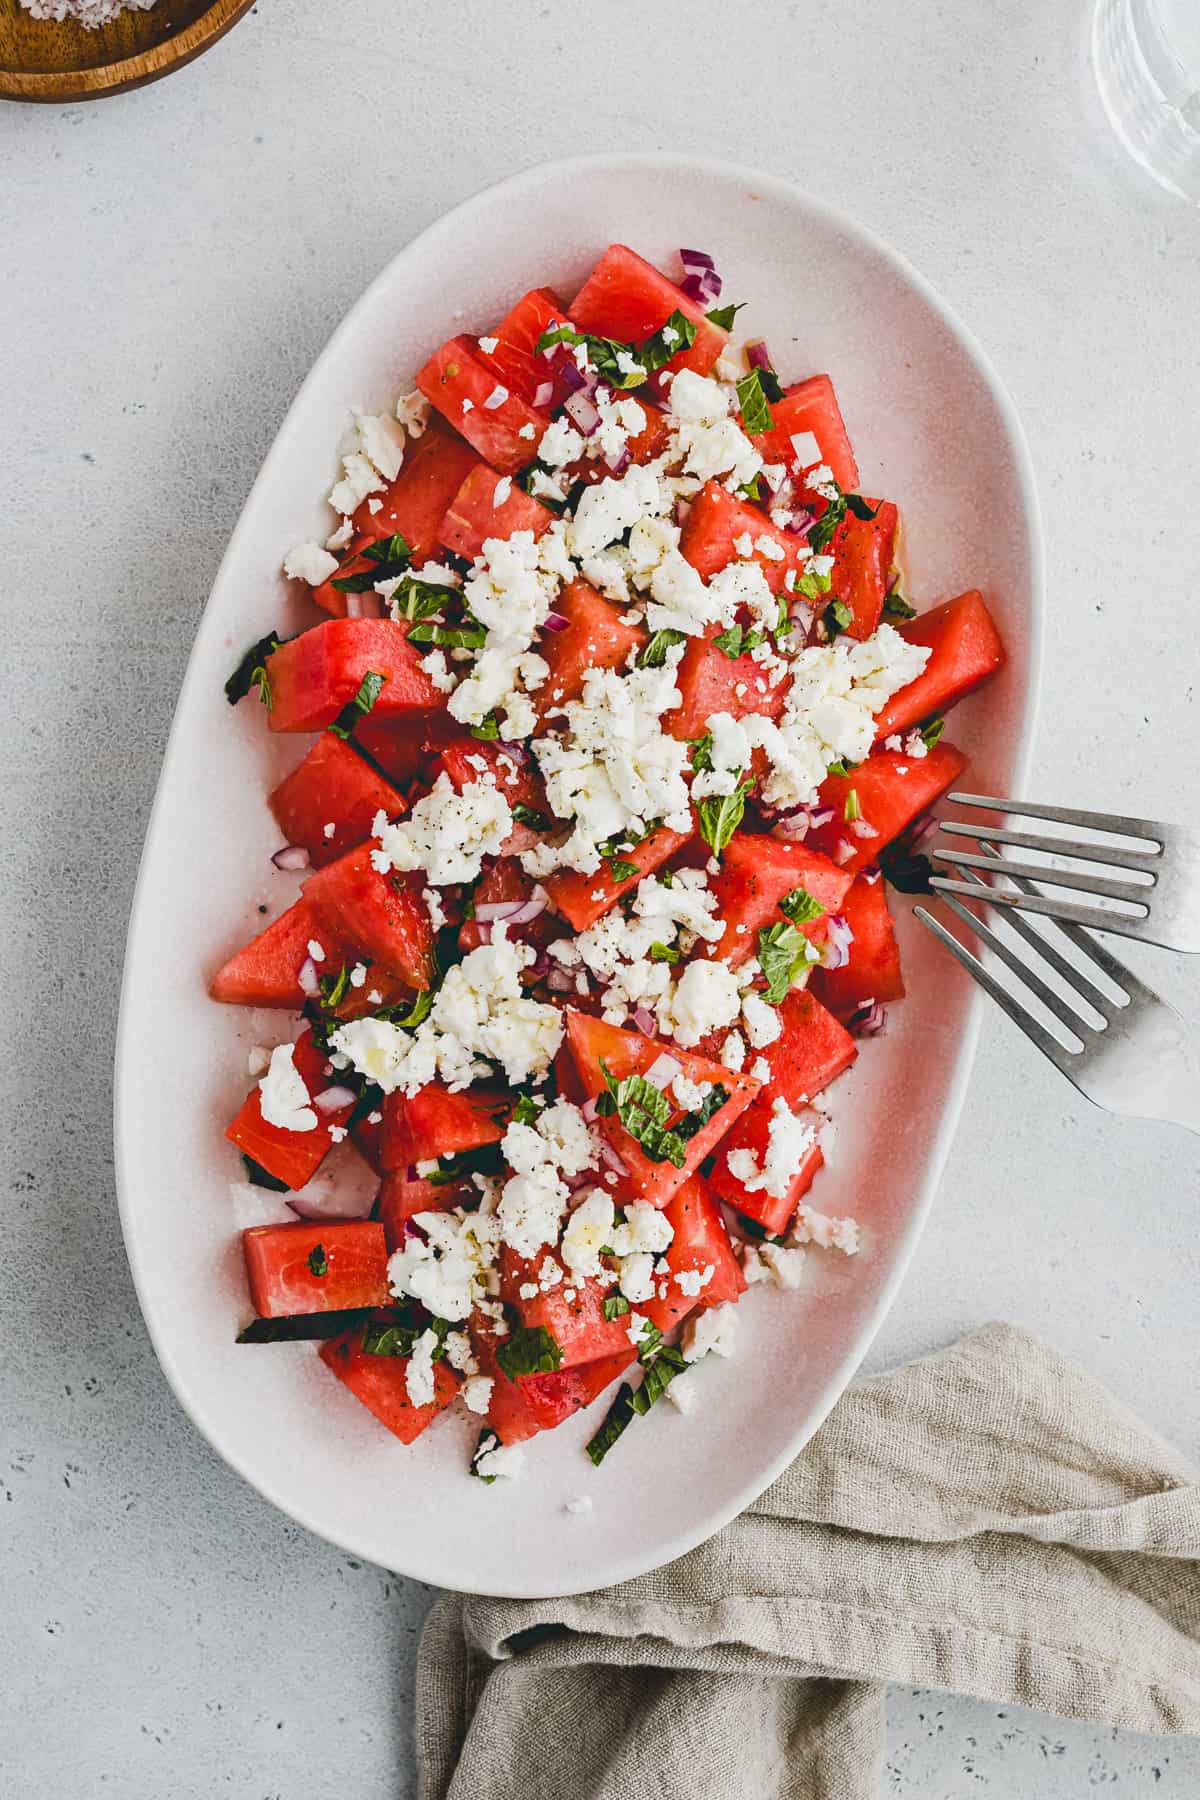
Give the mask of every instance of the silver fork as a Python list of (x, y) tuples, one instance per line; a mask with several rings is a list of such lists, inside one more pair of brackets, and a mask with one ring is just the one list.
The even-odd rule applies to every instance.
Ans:
[[(957, 870), (986, 870), (993, 866), (989, 859), (946, 842), (947, 838), (965, 838), (1089, 862), (1101, 869), (1126, 871), (1136, 879), (1120, 880), (1107, 873), (1058, 868), (1035, 862), (1004, 859), (1004, 873), (1015, 878), (1016, 890), (993, 890), (992, 903), (1189, 952), (1200, 951), (1200, 832), (1162, 822), (957, 792), (947, 799), (964, 806), (1040, 820), (1077, 830), (1081, 828), (1136, 840), (1137, 848), (1048, 836), (986, 823), (946, 819), (939, 821), (942, 836), (928, 848), (931, 856)], [(941, 893), (977, 897), (972, 884), (935, 874), (931, 885)], [(1091, 904), (1041, 892), (1043, 885), (1077, 891), (1098, 900), (1116, 901), (1115, 907)], [(1136, 907), (1136, 912), (1117, 910), (1123, 906)]]
[[(942, 886), (943, 901), (1042, 1004), (1062, 1028), (1066, 1042), (1052, 1032), (989, 969), (922, 905), (913, 910), (921, 921), (1067, 1078), (1092, 1102), (1117, 1114), (1173, 1122), (1200, 1133), (1200, 1054), (1180, 1015), (1112, 956), (1086, 929), (1058, 918), (1039, 931), (1015, 907), (1013, 894), (973, 874), (955, 890), (990, 905), (1001, 904), (1008, 927), (1058, 976), (1066, 991), (1052, 989), (1020, 952)], [(985, 844), (978, 866), (1011, 878), (1023, 897), (1038, 897), (1029, 880), (1013, 873), (1012, 865)], [(1083, 969), (1062, 954), (1050, 934), (1064, 938), (1088, 963)], [(1096, 974), (1106, 977), (1121, 997), (1117, 999), (1097, 985)], [(1098, 1026), (1084, 1011), (1088, 1007), (1101, 1018)]]

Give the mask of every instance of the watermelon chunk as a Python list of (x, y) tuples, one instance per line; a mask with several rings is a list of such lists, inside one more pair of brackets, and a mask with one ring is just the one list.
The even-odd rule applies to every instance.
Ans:
[(386, 1305), (390, 1298), (387, 1279), (387, 1254), (382, 1225), (369, 1220), (302, 1222), (251, 1227), (241, 1233), (252, 1302), (259, 1316), (274, 1317)]
[(419, 872), (380, 874), (372, 865), (370, 844), (363, 844), (308, 878), (302, 890), (319, 917), (342, 943), (351, 945), (416, 989), (425, 990), (432, 981), (434, 965), (434, 935), (423, 893), (423, 878)]
[[(856, 873), (877, 858), (880, 851), (900, 835), (956, 781), (966, 764), (966, 756), (942, 739), (922, 759), (905, 753), (878, 750), (845, 776), (828, 775), (820, 790), (820, 806), (834, 808), (834, 820), (810, 834), (809, 843), (827, 854), (843, 869)], [(862, 821), (874, 828), (876, 836), (863, 838), (850, 832), (845, 821), (845, 810), (851, 791), (855, 793)]]
[(846, 895), (841, 909), (854, 934), (847, 963), (836, 969), (817, 968), (813, 973), (810, 985), (824, 1004), (842, 1019), (870, 1001), (885, 1003), (902, 998), (905, 991), (895, 933), (887, 901), (885, 883), (877, 874), (873, 882), (859, 875)]
[[(806, 542), (796, 535), (776, 528), (759, 508), (729, 493), (719, 482), (710, 479), (695, 498), (681, 529), (680, 552), (706, 581), (734, 560), (757, 562), (773, 595), (782, 592), (788, 572), (796, 570)], [(752, 551), (747, 557), (735, 548), (735, 541), (749, 536)], [(760, 547), (763, 543), (771, 547), (769, 552)]]
[(998, 671), (1005, 661), (1005, 649), (989, 612), (978, 590), (970, 590), (938, 607), (900, 624), (897, 630), (911, 643), (928, 646), (932, 652), (924, 670), (914, 681), (891, 698), (877, 717), (877, 736), (880, 740), (943, 712)]
[[(317, 1110), (317, 1125), (309, 1131), (295, 1131), (270, 1124), (262, 1116), (260, 1085), (256, 1083), (226, 1130), (225, 1137), (262, 1168), (293, 1190), (303, 1187), (315, 1173), (333, 1143), (332, 1129), (343, 1127), (353, 1109), (353, 1102), (328, 1112)], [(308, 1029), (295, 1042), (292, 1059), (311, 1097), (336, 1084), (336, 1079), (323, 1052), (316, 1047)], [(313, 1307), (297, 1306), (293, 1311), (317, 1310)]]
[[(751, 1188), (730, 1170), (729, 1159), (737, 1151), (751, 1151), (758, 1169), (763, 1167), (769, 1144), (774, 1105), (772, 1098), (765, 1092), (743, 1116), (725, 1144), (719, 1148), (712, 1181), (724, 1201), (747, 1217), (761, 1224), (769, 1235), (778, 1235), (786, 1229), (803, 1194), (808, 1191), (824, 1160), (820, 1147), (814, 1135), (798, 1158), (794, 1170), (779, 1194), (773, 1194), (760, 1187)], [(811, 1123), (814, 1129), (820, 1120), (814, 1115)]]
[[(616, 1081), (646, 1072), (664, 1051), (671, 1055), (691, 1081), (720, 1085), (729, 1097), (709, 1121), (687, 1140), (683, 1165), (653, 1161), (632, 1138), (615, 1115), (601, 1118), (598, 1126), (629, 1172), (622, 1182), (630, 1195), (662, 1208), (724, 1136), (759, 1091), (760, 1083), (695, 1053), (611, 1025), (570, 1008), (566, 1013), (567, 1040), (581, 1085), (591, 1099), (607, 1090), (601, 1060)], [(676, 1105), (668, 1119), (668, 1129), (678, 1124), (683, 1114)]]
[(442, 1083), (430, 1083), (411, 1096), (398, 1091), (384, 1097), (380, 1160), (384, 1170), (405, 1170), (418, 1163), (483, 1147), (501, 1141), (512, 1102), (503, 1091), (480, 1088), (451, 1093)]
[(488, 1410), (488, 1422), (504, 1445), (525, 1441), (542, 1431), (552, 1429), (589, 1404), (628, 1367), (636, 1354), (626, 1338), (624, 1348), (594, 1362), (574, 1365), (509, 1382), (495, 1361), (495, 1343), (487, 1332), (477, 1329), (473, 1335), (481, 1370), (494, 1379)]
[(717, 915), (726, 925), (722, 938), (707, 947), (708, 953), (737, 966), (756, 950), (758, 928), (783, 922), (778, 903), (795, 888), (803, 888), (825, 909), (818, 918), (798, 928), (815, 942), (825, 941), (829, 914), (837, 912), (854, 879), (825, 856), (797, 843), (786, 843), (773, 837), (736, 834), (723, 852), (719, 873), (710, 879), (709, 888), (717, 897)]
[[(637, 1308), (664, 1334), (695, 1309), (736, 1300), (747, 1287), (718, 1206), (710, 1188), (698, 1174), (686, 1181), (674, 1195), (665, 1212), (676, 1233), (664, 1256), (669, 1268), (665, 1295), (658, 1294), (659, 1279), (654, 1297)], [(710, 1268), (712, 1273), (695, 1295), (687, 1293), (677, 1280), (677, 1275), (697, 1274), (703, 1277)]]
[(899, 519), (898, 510), (892, 502), (870, 500), (868, 504), (875, 509), (874, 519), (864, 520), (849, 511), (834, 533), (829, 549), (835, 558), (827, 604), (839, 600), (853, 615), (845, 630), (849, 637), (864, 640), (872, 635), (880, 621), (894, 555)]
[[(666, 450), (670, 429), (663, 413), (647, 398), (644, 388), (638, 388), (630, 397), (635, 399), (645, 415), (645, 423), (641, 430), (629, 436), (626, 443), (626, 451), (630, 462), (642, 465), (649, 462)], [(570, 481), (583, 481), (589, 485), (593, 485), (613, 474), (603, 457), (582, 456), (567, 467)]]
[(634, 866), (636, 873), (620, 880), (613, 878), (610, 860), (605, 860), (596, 874), (584, 875), (574, 870), (561, 871), (547, 878), (545, 885), (554, 909), (579, 931), (585, 930), (612, 907), (623, 894), (635, 888), (642, 879), (663, 864), (693, 837), (694, 833), (680, 833), (660, 824), (634, 849), (621, 853), (620, 860)]
[[(571, 390), (562, 380), (560, 357), (536, 352), (537, 341), (554, 326), (573, 323), (560, 298), (547, 286), (526, 292), (486, 337), (496, 340), (495, 347), (485, 350), (481, 341), (475, 345), (478, 356), (499, 382), (539, 411), (548, 414), (557, 409)], [(537, 395), (547, 381), (553, 383), (553, 394), (538, 404)]]
[(393, 817), (405, 811), (406, 802), (383, 776), (358, 754), (350, 743), (328, 732), (322, 734), (301, 762), (270, 795), (269, 804), (286, 842), (301, 845), (308, 851), (311, 865), (319, 868), (369, 837), (375, 816), (381, 810)]
[(355, 726), (354, 741), (359, 750), (366, 753), (393, 785), (400, 790), (425, 773), (427, 758), (444, 744), (460, 736), (463, 728), (444, 708), (428, 713), (399, 713), (379, 718), (374, 710)]
[(373, 712), (383, 716), (444, 707), (444, 697), (421, 666), (419, 653), (407, 640), (407, 625), (389, 620), (360, 618), (327, 620), (280, 646), (265, 662), (272, 698), (268, 719), (272, 731), (316, 731), (327, 727), (356, 695), (365, 675), (373, 671), (386, 677)]
[(563, 630), (542, 632), (536, 649), (549, 666), (549, 674), (532, 696), (541, 717), (581, 695), (588, 668), (619, 669), (647, 641), (644, 628), (627, 622), (623, 609), (605, 599), (586, 581), (576, 578), (563, 589), (555, 603), (555, 611), (568, 622)]
[[(857, 465), (831, 380), (827, 374), (820, 374), (787, 387), (783, 401), (772, 403), (773, 430), (753, 435), (753, 441), (767, 463), (786, 463), (794, 473), (804, 473), (821, 464), (829, 466), (836, 482), (846, 492), (856, 491), (859, 478)], [(791, 440), (793, 435), (802, 436), (809, 432), (816, 440), (818, 454), (814, 456), (809, 445), (801, 455)]]
[(507, 539), (520, 531), (531, 531), (536, 539), (545, 532), (553, 521), (555, 514), (506, 477), (502, 477), (488, 463), (480, 461), (475, 464), (450, 503), (439, 529), (440, 542), (444, 547), (469, 561), (480, 555), (487, 539)]
[[(570, 307), (572, 317), (579, 330), (636, 345), (655, 333), (676, 309), (697, 325), (694, 343), (676, 354), (665, 367), (672, 372), (685, 367), (706, 375), (718, 360), (728, 340), (728, 333), (707, 320), (703, 308), (638, 254), (620, 243), (608, 247)], [(652, 377), (652, 390), (662, 385)]]
[(693, 740), (704, 733), (708, 718), (717, 712), (727, 712), (738, 718), (753, 713), (777, 720), (783, 711), (789, 684), (786, 676), (772, 686), (762, 666), (749, 653), (731, 659), (708, 638), (690, 637), (676, 672), (676, 684), (682, 697), (679, 706), (662, 717), (663, 729), (680, 740)]
[(415, 1406), (407, 1393), (408, 1359), (365, 1353), (362, 1349), (362, 1329), (342, 1334), (320, 1346), (321, 1360), (373, 1415), (406, 1445), (412, 1443), (456, 1395), (458, 1382), (444, 1359), (433, 1365), (434, 1399), (424, 1406)]
[(547, 419), (497, 378), (495, 373), (478, 354), (475, 339), (460, 334), (443, 345), (417, 374), (416, 384), (429, 401), (498, 473), (513, 475), (533, 459)]
[[(560, 1259), (548, 1250), (529, 1260), (523, 1259), (506, 1247), (501, 1251), (501, 1290), (503, 1298), (517, 1309), (524, 1327), (546, 1329), (561, 1349), (563, 1369), (619, 1354), (629, 1356), (631, 1349), (626, 1318), (605, 1319), (603, 1305), (608, 1290), (593, 1278), (580, 1279), (562, 1264)], [(543, 1292), (538, 1274), (547, 1261), (556, 1262), (563, 1272), (563, 1281)], [(537, 1294), (530, 1298), (520, 1297), (521, 1286), (537, 1286)]]
[(306, 999), (297, 976), (308, 955), (308, 943), (323, 929), (311, 904), (302, 897), (227, 961), (213, 977), (209, 989), (212, 999), (229, 1004), (300, 1010)]

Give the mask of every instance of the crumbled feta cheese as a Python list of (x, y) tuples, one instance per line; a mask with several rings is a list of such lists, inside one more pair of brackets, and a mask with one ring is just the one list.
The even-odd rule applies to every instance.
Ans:
[(720, 1053), (721, 1063), (734, 1072), (740, 1072), (744, 1066), (746, 1055), (746, 1043), (737, 1030), (729, 1033), (723, 1042)]
[(247, 1061), (247, 1070), (249, 1075), (256, 1080), (264, 1074), (270, 1065), (271, 1051), (266, 1047), (259, 1045), (254, 1045), (249, 1051)]
[(456, 1371), (465, 1375), (476, 1373), (478, 1366), (469, 1336), (464, 1332), (448, 1332), (445, 1341), (445, 1352), (447, 1361)]
[(805, 1259), (805, 1251), (801, 1248), (778, 1245), (768, 1242), (759, 1245), (759, 1256), (770, 1271), (777, 1286), (786, 1289), (795, 1289), (800, 1286), (803, 1278)]
[(360, 962), (353, 965), (349, 975), (349, 984), (356, 989), (360, 989), (364, 986), (367, 975), (367, 965)]
[(531, 421), (520, 427), (517, 435), (523, 439), (530, 440), (534, 439), (536, 435), (536, 427)]
[(484, 408), (488, 410), (495, 410), (502, 406), (509, 397), (509, 390), (501, 384), (497, 384), (483, 402)]
[(792, 1112), (783, 1098), (774, 1101), (766, 1146), (761, 1169), (752, 1150), (738, 1149), (728, 1153), (727, 1164), (730, 1174), (743, 1183), (748, 1193), (762, 1191), (773, 1198), (785, 1199), (805, 1157), (815, 1141), (816, 1134), (812, 1124)]
[(751, 1065), (750, 1074), (753, 1079), (765, 1083), (771, 1079), (771, 1066), (765, 1057), (759, 1056)]
[(398, 1298), (417, 1298), (434, 1316), (456, 1321), (467, 1319), (473, 1307), (486, 1297), (488, 1272), (495, 1260), (499, 1237), (498, 1223), (494, 1216), (481, 1210), (467, 1213), (458, 1208), (452, 1212), (426, 1212), (416, 1215), (414, 1222), (425, 1235), (407, 1237), (402, 1247), (388, 1259), (388, 1275), (390, 1290)]
[(317, 1115), (310, 1104), (310, 1096), (304, 1080), (294, 1063), (294, 1045), (290, 1042), (276, 1045), (271, 1052), (269, 1066), (259, 1083), (261, 1113), (265, 1123), (276, 1128), (297, 1132), (313, 1131), (318, 1125)]
[(697, 1391), (697, 1376), (695, 1370), (683, 1370), (673, 1378), (666, 1390), (666, 1397), (680, 1414), (687, 1414), (691, 1412), (695, 1403)]
[(598, 1189), (592, 1189), (573, 1211), (563, 1234), (561, 1252), (563, 1260), (574, 1275), (582, 1280), (600, 1273), (600, 1250), (609, 1244), (614, 1226), (615, 1213), (612, 1198)]
[(593, 1499), (587, 1495), (582, 1495), (567, 1501), (564, 1506), (564, 1511), (575, 1516), (585, 1516), (593, 1511)]
[(309, 939), (307, 945), (308, 956), (316, 963), (324, 962), (326, 953), (319, 940)]
[(733, 1304), (726, 1302), (703, 1310), (692, 1315), (684, 1325), (681, 1343), (685, 1362), (694, 1363), (706, 1354), (711, 1353), (726, 1357), (732, 1356), (735, 1340), (735, 1310)]
[(413, 1032), (375, 1016), (343, 1023), (332, 1035), (332, 1048), (386, 1092), (401, 1090), (410, 1094), (439, 1077), (455, 1092), (488, 1075), (487, 1061), (499, 1062), (513, 1086), (545, 1075), (562, 1038), (563, 1024), (557, 1007), (527, 998), (519, 975), (537, 954), (529, 945), (507, 941), (501, 925), (496, 925), (491, 944), (479, 946), (448, 971), (427, 1018)]
[(752, 991), (743, 996), (741, 1004), (742, 1019), (747, 1038), (754, 1049), (763, 1049), (780, 1038), (782, 1031), (782, 1025), (778, 1011), (758, 994)]
[(403, 427), (408, 437), (416, 439), (423, 435), (428, 423), (431, 408), (429, 402), (419, 390), (415, 390), (398, 398), (394, 409), (396, 417)]
[(319, 586), (335, 574), (339, 565), (337, 558), (312, 540), (295, 546), (284, 559), (283, 568), (285, 575), (294, 579), (299, 579), (314, 587)]
[(432, 1329), (426, 1329), (415, 1342), (405, 1370), (405, 1382), (408, 1399), (414, 1407), (423, 1407), (432, 1403), (435, 1397), (434, 1354), (438, 1347), (438, 1337)]
[(861, 1249), (860, 1227), (857, 1220), (850, 1216), (838, 1217), (827, 1216), (801, 1204), (788, 1234), (789, 1242), (796, 1244), (812, 1243), (822, 1248), (834, 1248), (847, 1255), (856, 1255)]
[(664, 1030), (685, 1048), (693, 1047), (711, 1032), (731, 1024), (738, 1016), (741, 1009), (741, 998), (736, 975), (725, 963), (717, 961), (694, 961), (689, 964), (660, 1012), (659, 1018)]
[(462, 1398), (468, 1410), (476, 1415), (485, 1415), (488, 1410), (494, 1385), (494, 1378), (477, 1374), (468, 1378), (464, 1383), (461, 1390)]
[(680, 1270), (674, 1276), (681, 1293), (690, 1298), (696, 1298), (705, 1286), (710, 1283), (715, 1273), (715, 1265), (709, 1264), (700, 1269)]
[(499, 339), (494, 336), (486, 336), (478, 338), (478, 346), (480, 350), (489, 355), (495, 352), (499, 343)]
[(730, 474), (736, 487), (751, 482), (762, 467), (763, 458), (730, 415), (728, 393), (719, 383), (685, 368), (678, 372), (670, 387), (669, 412), (672, 429), (670, 460), (672, 464), (682, 459), (684, 472), (705, 479)]
[(658, 1256), (668, 1249), (674, 1237), (674, 1228), (663, 1210), (641, 1201), (633, 1201), (625, 1209), (623, 1222), (616, 1225), (609, 1241), (614, 1252), (619, 1258), (642, 1252)]
[(513, 1174), (505, 1183), (497, 1208), (503, 1241), (520, 1256), (530, 1260), (543, 1246), (555, 1244), (571, 1192), (562, 1177), (579, 1175), (595, 1161), (596, 1151), (592, 1134), (578, 1107), (561, 1098), (541, 1113), (535, 1124), (510, 1123), (501, 1142), (502, 1152)]
[(475, 1458), (472, 1467), (475, 1474), (483, 1478), (497, 1477), (514, 1478), (519, 1474), (524, 1462), (523, 1448), (519, 1445), (502, 1445), (498, 1444)]
[(708, 1082), (695, 1082), (681, 1072), (672, 1081), (672, 1091), (677, 1104), (687, 1112), (693, 1112), (700, 1109), (712, 1090), (712, 1084)]
[(633, 1304), (643, 1303), (653, 1298), (655, 1290), (652, 1254), (644, 1252), (635, 1252), (621, 1258), (619, 1264), (619, 1284), (621, 1293)]
[(790, 434), (790, 443), (796, 459), (797, 466), (802, 472), (822, 463), (822, 453), (817, 439), (811, 431)]
[(391, 824), (382, 810), (376, 814), (372, 830), (378, 847), (371, 850), (371, 863), (378, 873), (422, 869), (430, 883), (436, 886), (475, 881), (481, 874), (483, 857), (497, 855), (513, 828), (513, 816), (507, 799), (492, 779), (466, 783), (460, 793), (444, 771), (428, 794), (418, 802), (407, 816)]

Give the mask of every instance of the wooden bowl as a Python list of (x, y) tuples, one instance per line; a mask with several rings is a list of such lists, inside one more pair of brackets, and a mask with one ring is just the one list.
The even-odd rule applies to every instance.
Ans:
[(204, 52), (249, 10), (255, 0), (160, 0), (148, 11), (125, 11), (110, 23), (89, 31), (75, 21), (36, 20), (17, 0), (0, 0), (0, 97), (27, 101), (56, 102), (97, 98), (157, 80)]

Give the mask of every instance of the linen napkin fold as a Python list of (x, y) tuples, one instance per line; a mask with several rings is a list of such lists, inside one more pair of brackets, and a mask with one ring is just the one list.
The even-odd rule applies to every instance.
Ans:
[(442, 1595), (422, 1636), (417, 1681), (417, 1744), (422, 1800), (690, 1800), (875, 1800), (883, 1764), (885, 1683), (920, 1684), (1145, 1731), (1200, 1732), (1200, 1477), (1171, 1447), (1071, 1362), (1023, 1331), (993, 1323), (938, 1354), (852, 1385), (800, 1456), (748, 1511), (712, 1539), (661, 1570), (609, 1589), (563, 1599), (523, 1601)]

